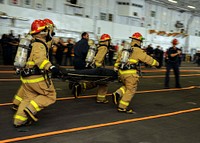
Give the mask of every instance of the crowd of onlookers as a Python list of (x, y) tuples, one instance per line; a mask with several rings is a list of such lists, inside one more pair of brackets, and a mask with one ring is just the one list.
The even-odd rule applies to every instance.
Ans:
[[(51, 62), (58, 65), (65, 66), (73, 66), (74, 52), (74, 47), (76, 40), (75, 42), (73, 38), (64, 39), (59, 37), (55, 37), (54, 39), (54, 43), (52, 46), (49, 57)], [(15, 36), (14, 35), (12, 29), (9, 34), (3, 34), (0, 40), (0, 55), (3, 62), (1, 63), (4, 65), (13, 65), (14, 60), (17, 49), (20, 39), (21, 35)], [(163, 51), (159, 44), (156, 48), (152, 47), (152, 44), (150, 44), (146, 47), (143, 47), (144, 51), (146, 51), (148, 55), (152, 56), (153, 57), (157, 60), (159, 61), (160, 65), (159, 67), (161, 67), (166, 64), (165, 63), (166, 51)], [(123, 49), (125, 42), (125, 41), (120, 42), (122, 43), (112, 44), (110, 46), (109, 51), (106, 56), (106, 61), (105, 65), (109, 66), (113, 65), (119, 51)], [(200, 53), (196, 53), (193, 59), (188, 59), (194, 63), (198, 64), (199, 67), (200, 65)], [(185, 57), (183, 53), (181, 57), (180, 55), (180, 66), (182, 60), (185, 60)], [(148, 64), (144, 66), (148, 67)]]
[(13, 62), (15, 57), (19, 42), (20, 38), (20, 35), (17, 36), (19, 37), (15, 37), (13, 34), (13, 31), (11, 30), (9, 34), (3, 34), (0, 40), (0, 53), (3, 61), (3, 65), (13, 65)]

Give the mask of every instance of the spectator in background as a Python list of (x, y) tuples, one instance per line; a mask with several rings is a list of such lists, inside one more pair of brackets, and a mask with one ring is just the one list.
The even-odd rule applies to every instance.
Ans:
[[(155, 56), (152, 54), (154, 54), (154, 50), (152, 46), (152, 44), (149, 44), (146, 49), (145, 52), (146, 50), (147, 55), (151, 56), (151, 57)], [(152, 67), (150, 66), (149, 65), (145, 63), (145, 67)]]
[(115, 46), (113, 44), (112, 42), (109, 48), (108, 55), (109, 66), (113, 66), (113, 61), (114, 53), (116, 50), (115, 51)]
[(150, 56), (153, 57), (154, 50), (152, 46), (152, 44), (149, 44), (146, 49), (146, 53)]
[(163, 50), (161, 50), (160, 46), (157, 46), (155, 50), (154, 51), (154, 58), (159, 62), (159, 66), (156, 68), (161, 68), (163, 65), (163, 54), (164, 54)]
[[(179, 60), (179, 66), (181, 66), (182, 60), (182, 55), (181, 53), (178, 58)], [(182, 46), (179, 50), (181, 51), (182, 54), (182, 52)], [(190, 58), (191, 58), (191, 57), (190, 56)], [(191, 59), (190, 60), (191, 62)]]
[(58, 65), (62, 65), (63, 57), (64, 47), (64, 43), (63, 39), (59, 38), (58, 44), (57, 42), (55, 45), (57, 48), (55, 58), (56, 58), (56, 62)]
[(179, 43), (177, 39), (173, 39), (172, 41), (172, 45), (174, 45), (168, 49), (167, 52), (167, 56), (168, 58), (166, 66), (166, 70), (165, 83), (165, 87), (166, 89), (170, 88), (169, 86), (169, 82), (170, 76), (169, 78), (170, 70), (173, 69), (175, 77), (175, 87), (177, 88), (181, 88), (179, 80), (180, 76), (179, 65), (179, 57), (181, 53), (181, 50), (175, 46)]
[(67, 42), (67, 44), (65, 48), (66, 48), (65, 58), (64, 65), (71, 66), (73, 65), (72, 55), (73, 53), (72, 54), (74, 46), (72, 39), (68, 39)]
[(3, 34), (1, 40), (2, 49), (3, 57), (3, 64), (6, 65), (13, 65), (14, 60), (18, 45), (19, 42), (18, 41), (14, 36), (13, 33), (13, 29), (12, 31), (11, 29), (10, 34), (6, 35), (8, 34)]
[(6, 65), (8, 65), (10, 58), (9, 52), (10, 48), (8, 48), (8, 35), (7, 34), (3, 34), (1, 40), (0, 41), (2, 49), (3, 60), (3, 64)]
[(87, 32), (83, 32), (81, 35), (81, 40), (80, 40), (75, 44), (74, 49), (74, 68), (79, 70), (87, 68), (84, 66), (86, 66), (86, 62), (85, 61), (88, 51), (89, 47), (88, 42), (89, 38), (89, 34)]

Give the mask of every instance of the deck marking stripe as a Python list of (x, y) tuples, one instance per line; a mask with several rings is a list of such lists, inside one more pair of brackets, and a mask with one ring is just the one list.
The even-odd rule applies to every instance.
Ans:
[[(196, 88), (199, 88), (199, 86), (188, 86), (190, 87), (178, 88), (165, 89), (151, 90), (137, 91), (136, 90), (136, 94), (146, 93), (159, 92), (173, 91), (188, 90)], [(96, 95), (81, 95), (83, 96), (78, 96), (78, 100), (79, 99), (87, 98), (96, 97)], [(57, 101), (68, 100), (75, 99), (75, 97), (65, 97), (61, 98), (57, 98)], [(0, 106), (4, 106), (11, 105), (14, 103), (4, 103), (0, 104)], [(111, 93), (109, 94), (105, 94), (108, 96), (112, 95)]]
[[(3, 78), (5, 79), (0, 79), (0, 82), (5, 82), (16, 81), (20, 81), (20, 79), (18, 78), (15, 79), (15, 78), (10, 79), (12, 78)], [(153, 76), (150, 75), (148, 76), (143, 76), (140, 78), (162, 78), (166, 76), (164, 75), (157, 75), (155, 76), (151, 75)], [(196, 76), (200, 76), (200, 74), (183, 74), (185, 75), (180, 75), (180, 77), (187, 77)], [(172, 79), (174, 76), (175, 75), (171, 75)]]
[(196, 111), (200, 111), (200, 108), (193, 108), (191, 109), (183, 110), (167, 113), (155, 115), (143, 117), (138, 118), (134, 118), (130, 119), (117, 121), (105, 123), (93, 125), (80, 127), (68, 129), (62, 130), (54, 131), (43, 133), (41, 133), (33, 135), (26, 136), (13, 138), (10, 139), (0, 140), (0, 143), (5, 143), (19, 141), (33, 139), (43, 137), (51, 136), (60, 134), (73, 132), (85, 130), (91, 129), (104, 127), (116, 125), (128, 123), (134, 122), (147, 120), (160, 118), (164, 117), (173, 116), (175, 115), (187, 113)]

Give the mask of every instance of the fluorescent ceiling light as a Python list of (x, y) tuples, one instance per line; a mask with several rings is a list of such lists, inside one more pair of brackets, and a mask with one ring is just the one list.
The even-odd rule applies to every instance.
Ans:
[(173, 3), (177, 3), (177, 1), (173, 0), (168, 0), (168, 1)]
[(165, 3), (157, 0), (151, 0), (154, 2), (163, 4)]
[(196, 8), (193, 6), (188, 5), (187, 7), (194, 9)]

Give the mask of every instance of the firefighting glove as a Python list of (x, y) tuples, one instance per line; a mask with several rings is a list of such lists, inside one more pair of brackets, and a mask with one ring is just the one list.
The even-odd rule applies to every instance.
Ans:
[(52, 77), (58, 78), (62, 78), (63, 77), (63, 73), (56, 67), (53, 65), (51, 66), (50, 66), (49, 70), (51, 71), (52, 75)]
[(157, 68), (160, 68), (160, 65), (158, 61), (155, 67)]
[(118, 68), (116, 67), (114, 67), (114, 71), (117, 72), (118, 72)]

